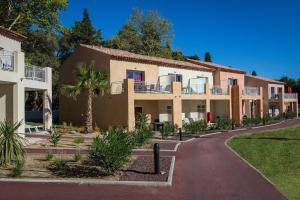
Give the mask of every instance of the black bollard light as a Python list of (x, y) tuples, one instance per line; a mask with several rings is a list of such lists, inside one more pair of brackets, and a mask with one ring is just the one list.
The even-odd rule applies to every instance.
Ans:
[(232, 130), (236, 129), (235, 128), (234, 122), (232, 122)]
[(179, 128), (179, 133), (180, 141), (182, 141), (182, 130), (183, 129)]
[(154, 168), (155, 174), (160, 174), (160, 147), (158, 143), (155, 143), (153, 147), (154, 161)]

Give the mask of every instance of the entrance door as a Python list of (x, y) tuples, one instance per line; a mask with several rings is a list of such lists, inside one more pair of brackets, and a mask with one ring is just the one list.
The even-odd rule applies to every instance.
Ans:
[(135, 107), (135, 116), (136, 120), (137, 118), (139, 115), (139, 114), (143, 112), (143, 107), (142, 107), (138, 106), (140, 107)]

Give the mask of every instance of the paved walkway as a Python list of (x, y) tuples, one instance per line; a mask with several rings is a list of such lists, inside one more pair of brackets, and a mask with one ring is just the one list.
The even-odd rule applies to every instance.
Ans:
[[(240, 131), (196, 139), (190, 142), (181, 144), (176, 155), (176, 161), (172, 187), (149, 187), (137, 186), (115, 185), (89, 185), (67, 184), (51, 184), (29, 183), (0, 183), (0, 197), (4, 200), (13, 200), (18, 199), (27, 200), (37, 199), (41, 200), (46, 199), (70, 199), (74, 200), (85, 199), (121, 200), (126, 199), (135, 200), (147, 200), (160, 199), (165, 200), (172, 199), (181, 200), (210, 199), (251, 200), (270, 199), (274, 200), (281, 199), (286, 199), (278, 190), (228, 149), (223, 143), (232, 136), (247, 131)], [(251, 131), (279, 128), (300, 124), (300, 120), (291, 120), (278, 125), (256, 129)]]

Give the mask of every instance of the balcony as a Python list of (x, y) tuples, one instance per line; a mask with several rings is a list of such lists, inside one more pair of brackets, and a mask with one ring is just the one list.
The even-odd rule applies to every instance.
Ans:
[(26, 64), (25, 67), (25, 78), (29, 80), (33, 80), (38, 81), (45, 82), (45, 70), (44, 68), (33, 65)]
[(205, 84), (190, 84), (186, 87), (182, 87), (182, 93), (185, 94), (196, 94), (201, 95), (206, 93), (205, 88)]
[(242, 89), (242, 94), (248, 96), (259, 96), (260, 94), (259, 88), (257, 87), (244, 87), (243, 91)]
[(149, 82), (143, 81), (139, 81), (141, 82), (134, 82), (134, 89), (135, 93), (172, 93), (172, 84), (162, 85), (158, 83)]
[(269, 98), (269, 100), (279, 100), (280, 98), (279, 94), (271, 94)]
[(0, 50), (0, 70), (9, 71), (14, 71), (14, 56), (13, 52), (2, 50)]
[(224, 88), (219, 86), (213, 86), (211, 89), (211, 94), (214, 95), (229, 95), (229, 92), (228, 87)]
[(296, 93), (285, 93), (284, 95), (284, 99), (291, 100), (297, 100), (298, 96), (298, 94)]

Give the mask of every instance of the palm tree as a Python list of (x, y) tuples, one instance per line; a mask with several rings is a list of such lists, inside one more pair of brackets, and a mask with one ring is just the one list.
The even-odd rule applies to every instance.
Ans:
[(87, 108), (85, 118), (85, 133), (89, 133), (93, 132), (93, 128), (92, 123), (93, 125), (92, 112), (92, 101), (93, 97), (96, 97), (100, 95), (100, 94), (103, 95), (105, 91), (108, 87), (108, 82), (106, 73), (104, 71), (100, 71), (96, 72), (94, 69), (94, 65), (93, 61), (89, 67), (86, 67), (85, 63), (83, 66), (78, 68), (76, 76), (76, 81), (75, 85), (63, 85), (62, 90), (63, 94), (69, 97), (73, 97), (75, 99), (79, 94), (83, 92), (87, 92)]
[(5, 166), (14, 163), (20, 163), (24, 161), (25, 152), (24, 148), (25, 142), (26, 144), (26, 139), (21, 136), (17, 133), (16, 132), (18, 128), (22, 125), (22, 121), (14, 123), (13, 123), (9, 121), (3, 121), (5, 122), (0, 122), (0, 164)]

